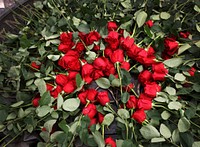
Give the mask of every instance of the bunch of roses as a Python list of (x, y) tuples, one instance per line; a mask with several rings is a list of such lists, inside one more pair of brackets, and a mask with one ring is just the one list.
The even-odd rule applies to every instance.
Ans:
[[(124, 92), (129, 92), (130, 96), (126, 103), (118, 106), (119, 108), (123, 107), (128, 110), (134, 110), (131, 115), (134, 120), (141, 124), (146, 122), (146, 115), (145, 111), (152, 109), (152, 101), (161, 90), (162, 89), (159, 83), (165, 81), (166, 77), (168, 74), (168, 70), (162, 62), (156, 59), (154, 48), (150, 46), (143, 48), (134, 43), (134, 38), (131, 36), (124, 37), (124, 30), (118, 28), (117, 24), (114, 22), (108, 22), (107, 27), (108, 31), (108, 35), (104, 38), (95, 30), (88, 33), (79, 32), (78, 37), (80, 39), (73, 41), (73, 32), (63, 32), (60, 36), (60, 43), (57, 49), (62, 53), (62, 57), (58, 60), (58, 65), (65, 71), (56, 75), (55, 83), (51, 84), (47, 83), (47, 89), (50, 93), (52, 97), (57, 98), (59, 93), (70, 94), (74, 94), (74, 92), (79, 99), (83, 107), (82, 112), (83, 115), (87, 115), (90, 119), (90, 125), (99, 123), (100, 125), (104, 119), (104, 114), (97, 111), (96, 105), (101, 104), (99, 105), (106, 106), (111, 104), (107, 90), (98, 91), (92, 88), (88, 88), (91, 83), (100, 78), (104, 77), (108, 78), (110, 75), (114, 75), (120, 82), (119, 91)], [(130, 72), (132, 64), (135, 64), (140, 63), (144, 69), (138, 76), (138, 81), (142, 84), (143, 89), (139, 96), (133, 91), (134, 85), (130, 82), (129, 84), (122, 87), (120, 71), (122, 69)], [(165, 49), (162, 54), (163, 59), (169, 59), (177, 52), (179, 45), (174, 37), (166, 37), (164, 41)], [(79, 73), (84, 82), (84, 84), (78, 92), (76, 90), (77, 88), (76, 77)], [(39, 105), (38, 101), (41, 99), (38, 95), (32, 102), (35, 107)], [(115, 147), (112, 138), (107, 138), (105, 142)], [(149, 27), (153, 27), (153, 23), (150, 19), (145, 25)], [(181, 32), (179, 36), (186, 38), (188, 37), (188, 33)], [(30, 64), (34, 68), (39, 69), (41, 66), (35, 63)], [(101, 43), (105, 44), (105, 49), (101, 49), (100, 44)], [(90, 57), (91, 53), (95, 56)]]

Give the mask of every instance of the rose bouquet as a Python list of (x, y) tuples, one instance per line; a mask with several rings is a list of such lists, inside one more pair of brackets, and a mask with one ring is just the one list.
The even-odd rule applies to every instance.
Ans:
[[(84, 1), (80, 8), (78, 1), (74, 2), (59, 1), (56, 5), (55, 1), (47, 0), (43, 2), (35, 2), (35, 9), (30, 12), (34, 14), (18, 35), (7, 34), (9, 39), (1, 46), (10, 50), (1, 49), (2, 63), (0, 70), (3, 76), (1, 85), (3, 90), (1, 97), (2, 101), (0, 109), (1, 113), (0, 125), (1, 131), (5, 134), (2, 140), (5, 147), (22, 134), (37, 133), (37, 146), (98, 146), (102, 147), (107, 146), (117, 147), (158, 145), (177, 146), (198, 146), (200, 138), (199, 113), (200, 109), (199, 100), (200, 85), (199, 80), (200, 76), (199, 69), (199, 37), (197, 33), (200, 29), (198, 24), (190, 32), (186, 29), (182, 30), (187, 23), (184, 23), (184, 19), (188, 21), (187, 15), (199, 13), (199, 8), (197, 4), (187, 1), (179, 6), (184, 12), (187, 4), (194, 7), (194, 11), (174, 17), (167, 11), (145, 13), (152, 7), (148, 2), (141, 3), (128, 1), (88, 3)], [(162, 8), (162, 3), (167, 9), (169, 4), (160, 2), (158, 7)], [(6, 97), (10, 98), (14, 95), (16, 100), (5, 100)], [(178, 19), (182, 20), (184, 25), (176, 24)], [(8, 63), (12, 63), (4, 77)], [(130, 18), (128, 12), (134, 13), (134, 17)], [(170, 5), (169, 9), (174, 13), (175, 9)], [(89, 12), (94, 8), (94, 15)], [(112, 6), (109, 10), (107, 4)], [(76, 13), (71, 15), (73, 9)], [(69, 11), (65, 6), (70, 6)], [(92, 20), (87, 22), (87, 17)], [(14, 94), (10, 91), (15, 89)], [(136, 9), (138, 4), (140, 9)], [(119, 9), (122, 13), (117, 13)], [(6, 138), (11, 139), (6, 142)], [(169, 22), (173, 19), (173, 23)]]

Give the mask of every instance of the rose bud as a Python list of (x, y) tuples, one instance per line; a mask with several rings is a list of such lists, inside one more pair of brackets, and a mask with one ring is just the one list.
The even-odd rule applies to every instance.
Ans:
[(74, 44), (73, 43), (71, 47), (71, 45), (64, 44), (60, 43), (62, 44), (59, 44), (58, 49), (58, 51), (60, 51), (64, 53), (66, 53), (72, 48)]
[(146, 25), (150, 28), (154, 25), (152, 20), (148, 20), (145, 24)]
[(107, 57), (111, 58), (113, 52), (111, 48), (107, 47), (106, 47), (104, 51), (105, 57)]
[(128, 71), (130, 68), (130, 63), (126, 61), (123, 61), (120, 66), (122, 68)]
[(87, 92), (87, 99), (91, 101), (92, 102), (94, 102), (96, 100), (96, 96), (98, 92), (94, 89), (88, 89)]
[(80, 99), (81, 104), (85, 105), (87, 103), (86, 100), (88, 92), (89, 91), (84, 91), (78, 94), (79, 101)]
[(161, 91), (161, 87), (155, 82), (149, 82), (145, 84), (144, 91), (145, 94), (150, 97), (155, 98), (157, 94), (157, 92), (160, 92)]
[(55, 80), (56, 84), (63, 86), (67, 83), (69, 78), (68, 77), (67, 75), (63, 74), (58, 74), (57, 76), (56, 74), (56, 79)]
[(105, 144), (110, 146), (113, 147), (117, 147), (116, 143), (113, 139), (112, 137), (109, 137), (105, 139)]
[(121, 44), (121, 47), (125, 50), (130, 50), (134, 43), (134, 39), (129, 36), (125, 38)]
[(112, 53), (112, 54), (111, 58), (110, 58), (113, 64), (114, 63), (119, 62), (120, 63), (124, 61), (124, 54), (123, 50), (119, 49), (118, 49), (116, 50)]
[(76, 46), (74, 50), (78, 51), (80, 53), (84, 51), (85, 49), (85, 47), (83, 43), (82, 42), (78, 42), (77, 41)]
[(94, 69), (94, 67), (90, 64), (87, 63), (82, 66), (81, 74), (82, 78), (85, 82), (89, 84), (93, 79), (92, 79), (91, 75)]
[(93, 104), (88, 104), (88, 106), (84, 108), (83, 107), (82, 114), (87, 116), (91, 119), (94, 118), (94, 117), (97, 113), (96, 106)]
[(68, 94), (75, 92), (74, 91), (77, 87), (76, 88), (76, 84), (75, 80), (70, 80), (72, 81), (68, 81), (63, 88), (64, 92)]
[(151, 45), (147, 50), (148, 58), (150, 56), (154, 56), (155, 51), (153, 47)]
[(166, 74), (168, 74), (168, 68), (167, 70), (162, 62), (161, 63), (153, 64), (152, 67), (153, 72), (161, 73)]
[(93, 79), (94, 80), (98, 79), (104, 76), (104, 74), (102, 70), (94, 70), (91, 75), (91, 76)]
[(149, 70), (145, 70), (141, 72), (138, 77), (139, 82), (144, 85), (146, 82), (152, 81), (152, 74)]
[(92, 44), (96, 41), (97, 41), (101, 38), (100, 34), (96, 31), (93, 31), (89, 33), (86, 38), (86, 45), (91, 45)]
[(131, 95), (130, 95), (129, 99), (126, 104), (126, 107), (129, 109), (135, 109), (137, 105), (137, 98), (135, 96)]
[(138, 109), (149, 110), (152, 108), (152, 100), (150, 99), (139, 98), (137, 102), (137, 107)]
[(54, 87), (55, 86), (49, 83), (46, 83), (46, 90), (48, 91), (52, 91)]
[(98, 112), (98, 122), (101, 124), (102, 123), (104, 119), (104, 115), (103, 114)]
[(167, 75), (163, 73), (159, 73), (155, 72), (152, 74), (153, 79), (156, 81), (165, 81), (165, 76)]
[(100, 46), (98, 45), (94, 45), (93, 50), (96, 52), (100, 50)]
[(38, 107), (39, 105), (39, 103), (40, 97), (36, 97), (32, 100), (32, 104), (34, 107)]
[(179, 32), (179, 36), (182, 38), (186, 38), (185, 39), (189, 37), (190, 33), (188, 32)]
[(106, 91), (100, 91), (102, 92), (98, 92), (97, 97), (98, 102), (103, 106), (105, 106), (108, 102), (109, 104), (110, 100), (108, 96), (108, 92)]
[(93, 62), (93, 67), (96, 69), (101, 70), (105, 70), (107, 65), (104, 59), (102, 58), (104, 57), (100, 57), (96, 58)]
[(110, 31), (108, 35), (105, 39), (105, 42), (107, 42), (109, 46), (112, 50), (116, 50), (118, 48), (119, 44), (119, 40), (118, 37), (119, 39), (119, 34), (117, 32), (113, 31), (111, 31), (111, 33)]
[(35, 63), (34, 61), (30, 63), (32, 64), (30, 66), (34, 69), (40, 69), (41, 65), (42, 64), (36, 61)]
[(73, 33), (71, 32), (68, 33), (64, 32), (60, 35), (60, 40), (61, 42), (59, 46), (58, 45), (58, 50), (64, 53), (68, 52), (74, 45), (73, 38)]
[(133, 113), (132, 118), (138, 122), (138, 123), (142, 124), (146, 119), (146, 114), (143, 109), (138, 109), (140, 110), (137, 110)]
[(118, 27), (116, 23), (112, 21), (109, 21), (107, 24), (107, 26), (108, 32), (112, 31), (116, 31)]
[(196, 71), (197, 70), (193, 67), (191, 67), (188, 72), (190, 75), (190, 76), (194, 76)]
[(92, 118), (91, 120), (90, 118), (90, 123), (88, 127), (88, 129), (93, 125), (97, 124), (97, 119), (96, 118)]
[(164, 53), (165, 53), (171, 56), (175, 54), (177, 51), (179, 46), (177, 41), (173, 38), (171, 38), (167, 37), (166, 39), (165, 37), (164, 44), (165, 48)]
[(57, 98), (59, 93), (61, 93), (62, 89), (63, 88), (59, 85), (57, 85), (57, 86), (54, 90), (50, 91), (50, 95), (55, 98)]

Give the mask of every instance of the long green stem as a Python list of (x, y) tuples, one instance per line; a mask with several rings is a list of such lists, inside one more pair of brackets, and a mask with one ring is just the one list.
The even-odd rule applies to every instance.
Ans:
[(101, 128), (102, 130), (102, 136), (104, 140), (105, 129), (105, 126), (103, 124)]
[(120, 82), (120, 92), (122, 96), (122, 79), (121, 75), (119, 62), (116, 63), (117, 69), (117, 70)]
[(200, 126), (196, 124), (190, 120), (189, 120), (191, 124), (192, 124), (198, 128), (200, 129)]

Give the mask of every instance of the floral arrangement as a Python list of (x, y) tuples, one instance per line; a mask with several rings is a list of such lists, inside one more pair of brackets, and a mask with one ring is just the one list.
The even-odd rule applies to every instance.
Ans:
[[(199, 28), (199, 23), (193, 21), (193, 26), (188, 22), (191, 16), (196, 19), (200, 11), (198, 3), (187, 1), (181, 4), (177, 1), (173, 5), (159, 1), (155, 6), (149, 1), (142, 2), (125, 0), (116, 2), (108, 1), (95, 2), (77, 1), (60, 1), (56, 4), (53, 0), (46, 0), (42, 2), (38, 1), (34, 4), (35, 8), (31, 10), (27, 25), (21, 29), (19, 34), (7, 34), (8, 40), (1, 45), (0, 80), (2, 89), (0, 110), (1, 114), (0, 123), (0, 130), (6, 135), (0, 140), (3, 142), (2, 146), (6, 146), (14, 141), (18, 137), (26, 132), (31, 133), (35, 132), (39, 134), (37, 146), (89, 146), (133, 147), (138, 146), (147, 146), (151, 144), (157, 144), (171, 146), (199, 146), (200, 142), (200, 113), (199, 95), (200, 89), (199, 56), (200, 38), (198, 34)], [(187, 12), (187, 5), (194, 6), (192, 12)], [(14, 100), (5, 99), (14, 96)], [(149, 7), (156, 11), (149, 12)], [(155, 10), (159, 6), (159, 12)], [(178, 7), (181, 11), (175, 11)], [(72, 10), (77, 13), (71, 14)], [(7, 137), (11, 139), (6, 142)]]

